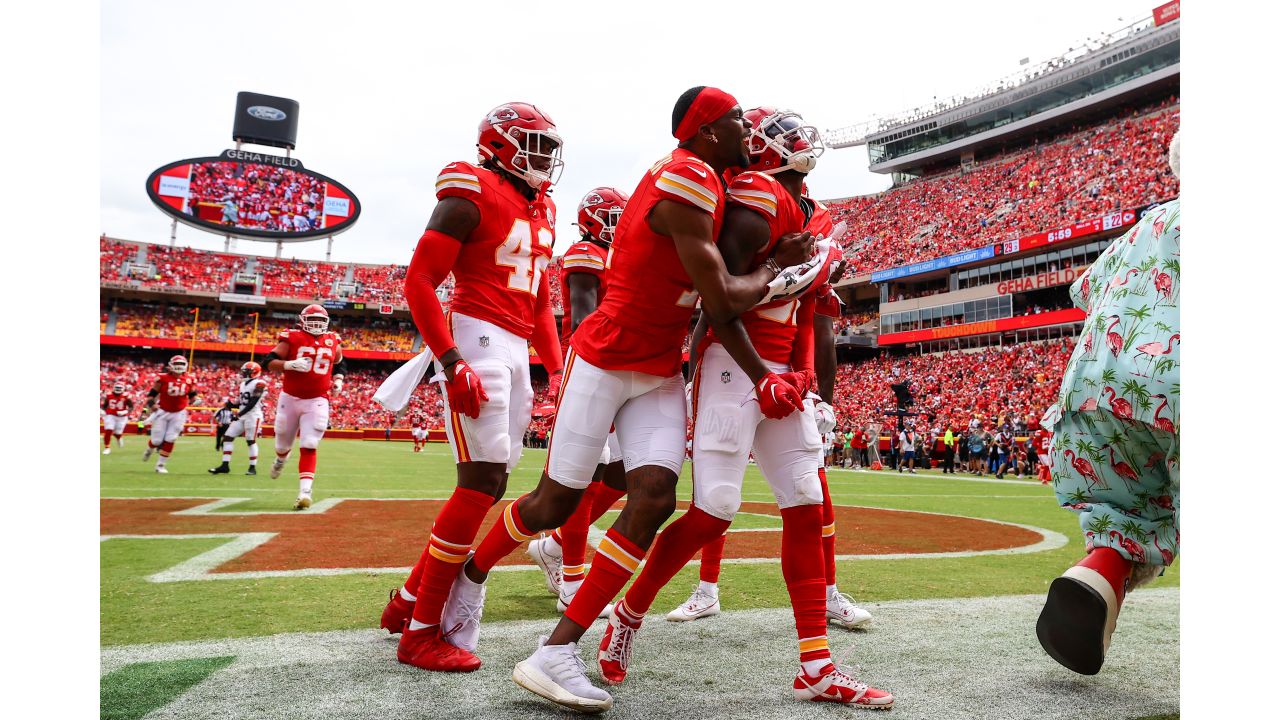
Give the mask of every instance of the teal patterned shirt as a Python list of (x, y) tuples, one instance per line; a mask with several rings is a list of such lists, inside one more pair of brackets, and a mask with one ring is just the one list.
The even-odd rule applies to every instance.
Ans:
[(1114, 242), (1070, 288), (1073, 303), (1088, 315), (1065, 374), (1057, 402), (1045, 417), (1051, 425), (1063, 411), (1086, 412), (1099, 409), (1175, 433), (1180, 429), (1180, 333), (1179, 310), (1180, 282), (1180, 201), (1176, 199), (1150, 210), (1135, 226)]

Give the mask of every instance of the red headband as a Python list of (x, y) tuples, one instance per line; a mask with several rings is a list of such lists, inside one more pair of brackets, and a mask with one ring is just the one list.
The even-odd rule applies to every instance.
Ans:
[(719, 89), (712, 87), (705, 87), (696, 97), (673, 134), (678, 141), (683, 142), (693, 137), (700, 126), (715, 121), (737, 105), (738, 101), (731, 95)]

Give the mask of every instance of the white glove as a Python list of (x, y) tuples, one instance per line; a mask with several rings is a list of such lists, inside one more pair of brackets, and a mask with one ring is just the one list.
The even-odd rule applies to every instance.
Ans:
[(333, 395), (338, 395), (342, 393), (344, 381), (342, 376), (334, 376), (332, 382), (331, 387)]
[(687, 383), (685, 387), (686, 413), (686, 418), (692, 418), (692, 383)]
[(816, 426), (820, 434), (825, 434), (832, 431), (836, 425), (836, 418), (833, 407), (826, 402), (820, 401), (814, 404)]
[(283, 362), (283, 369), (306, 373), (311, 370), (313, 361), (310, 356), (305, 356), (292, 360)]

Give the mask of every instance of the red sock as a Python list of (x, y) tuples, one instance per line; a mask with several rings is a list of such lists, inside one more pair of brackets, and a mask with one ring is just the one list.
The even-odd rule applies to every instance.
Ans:
[(562, 548), (562, 580), (568, 582), (581, 581), (585, 574), (585, 557), (594, 499), (602, 483), (593, 482), (585, 492), (573, 514), (557, 532), (561, 536), (557, 539)]
[(299, 464), (298, 468), (300, 476), (308, 474), (314, 476), (317, 464), (317, 452), (315, 448), (300, 448)]
[(583, 627), (590, 627), (599, 614), (617, 595), (631, 578), (646, 552), (614, 529), (610, 528), (598, 547), (591, 568), (564, 616)]
[(1113, 588), (1118, 602), (1123, 602), (1125, 595), (1125, 584), (1132, 570), (1132, 563), (1126, 559), (1117, 551), (1109, 547), (1096, 547), (1076, 565), (1090, 568), (1103, 576)]
[[(417, 585), (408, 585), (417, 597), (412, 619), (428, 625), (438, 625), (444, 603), (456, 577), (461, 563), (465, 561), (481, 524), (494, 499), (489, 494), (465, 488), (456, 488), (435, 520), (427, 548), (420, 560), (421, 570), (416, 565), (414, 571), (420, 575)], [(409, 584), (414, 581), (411, 573)]]
[(818, 472), (823, 494), (822, 521), (822, 537), (823, 553), (825, 561), (825, 578), (827, 586), (836, 585), (835, 532), (835, 524), (834, 511), (827, 480), (825, 468), (820, 468)]
[(625, 596), (627, 609), (641, 616), (649, 610), (657, 594), (685, 564), (689, 562), (699, 549), (718, 538), (722, 538), (731, 523), (710, 515), (693, 505), (684, 515), (671, 524), (658, 535), (644, 568)]
[(719, 538), (712, 540), (702, 547), (702, 552), (700, 568), (700, 580), (710, 584), (717, 584), (718, 582), (727, 534), (721, 534)]
[(535, 537), (536, 533), (528, 530), (519, 516), (519, 503), (527, 495), (523, 496), (508, 504), (502, 512), (501, 519), (490, 530), (476, 549), (475, 555), (472, 561), (473, 565), (480, 570), (487, 573), (492, 567), (522, 544)]
[(591, 524), (595, 523), (601, 517), (622, 497), (626, 494), (626, 490), (617, 490), (601, 482), (595, 493), (590, 520)]
[(103, 433), (104, 448), (109, 448), (111, 442), (112, 434), (111, 430), (104, 428)]
[(163, 457), (169, 457), (173, 449), (174, 445), (172, 442), (163, 442), (160, 447), (159, 454)]
[(803, 505), (782, 509), (783, 529), (781, 561), (783, 574), (791, 600), (798, 635), (801, 662), (831, 658), (826, 632), (825, 581), (820, 552), (822, 507), (817, 505)]

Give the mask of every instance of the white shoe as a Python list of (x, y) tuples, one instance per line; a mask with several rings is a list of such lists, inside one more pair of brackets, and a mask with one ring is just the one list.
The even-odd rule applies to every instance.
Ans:
[(837, 592), (827, 596), (826, 611), (828, 621), (833, 621), (837, 624), (848, 629), (863, 627), (872, 621), (872, 615), (867, 611), (854, 605), (850, 596), (844, 593)]
[(270, 473), (270, 479), (277, 479), (280, 475), (284, 466), (284, 459), (278, 458), (272, 462)]
[[(566, 612), (581, 586), (581, 581), (574, 583), (561, 583), (557, 601), (557, 611), (562, 614)], [(611, 602), (601, 609), (597, 617), (600, 618), (607, 618), (614, 603)]]
[(152, 455), (155, 449), (149, 445), (146, 449), (142, 458), (143, 461), (147, 461)]
[(709, 594), (703, 590), (701, 586), (697, 586), (687, 601), (667, 614), (666, 620), (676, 622), (684, 622), (717, 615), (721, 612), (718, 596)]
[(102, 453), (104, 455), (110, 455), (111, 451), (110, 447), (105, 447)]
[(312, 504), (312, 499), (310, 495), (300, 495), (295, 502), (294, 506), (294, 510), (304, 510), (309, 508)]
[(612, 697), (605, 691), (592, 685), (586, 677), (586, 667), (578, 652), (577, 644), (546, 646), (547, 635), (539, 638), (539, 648), (527, 659), (517, 664), (511, 676), (517, 685), (558, 705), (585, 713), (596, 713), (608, 710), (612, 707)]
[(548, 550), (548, 544), (557, 545), (550, 535), (544, 535), (528, 543), (527, 554), (544, 573), (547, 587), (551, 594), (559, 596), (560, 592), (561, 574), (563, 564), (562, 557), (554, 554)]
[(155, 468), (155, 472), (161, 474), (168, 474), (168, 471), (166, 467), (158, 464)]
[(459, 565), (458, 572), (443, 608), (440, 627), (443, 639), (454, 646), (472, 652), (477, 648), (481, 618), (483, 613), (486, 591), (486, 584), (472, 582), (463, 572), (466, 562)]

